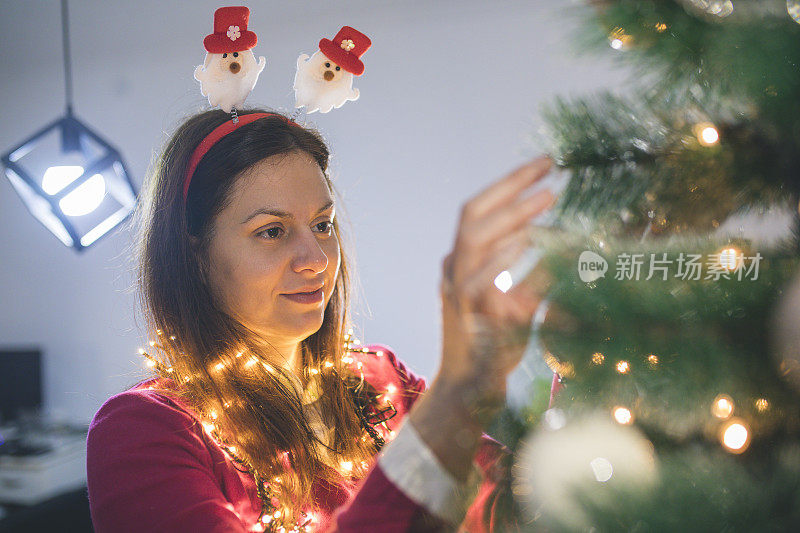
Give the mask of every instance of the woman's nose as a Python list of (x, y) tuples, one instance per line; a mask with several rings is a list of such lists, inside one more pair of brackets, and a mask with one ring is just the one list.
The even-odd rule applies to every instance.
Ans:
[(317, 238), (310, 230), (297, 238), (297, 244), (293, 260), (293, 269), (296, 271), (301, 271), (306, 269), (310, 269), (316, 272), (324, 272), (328, 265), (328, 257)]

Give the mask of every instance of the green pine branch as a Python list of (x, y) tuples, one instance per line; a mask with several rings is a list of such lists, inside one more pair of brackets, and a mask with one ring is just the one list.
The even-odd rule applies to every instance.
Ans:
[[(792, 250), (761, 251), (757, 280), (746, 272), (755, 253), (746, 243), (708, 242), (676, 239), (655, 250), (646, 246), (605, 240), (602, 247), (591, 241), (589, 245), (551, 248), (543, 260), (555, 280), (549, 300), (566, 320), (546, 321), (539, 334), (543, 344), (554, 359), (554, 368), (568, 375), (567, 393), (558, 398), (560, 406), (578, 412), (623, 405), (630, 409), (640, 425), (654, 441), (673, 444), (704, 434), (718, 423), (709, 407), (718, 394), (726, 394), (734, 399), (738, 413), (750, 419), (754, 433), (764, 438), (786, 427), (800, 428), (800, 398), (781, 377), (779, 365), (771, 356), (769, 333), (773, 306), (800, 263)], [(740, 274), (730, 273), (730, 279), (705, 279), (712, 254), (734, 245), (746, 259)], [(579, 280), (578, 259), (583, 250), (590, 250), (605, 258), (610, 268), (605, 277), (588, 284)], [(677, 266), (679, 254), (700, 254), (703, 267), (700, 280), (678, 278)], [(645, 255), (639, 279), (616, 279), (621, 253)], [(659, 270), (647, 281), (652, 252), (657, 260), (670, 260), (665, 278)], [(767, 410), (757, 400), (767, 399)], [(626, 364), (625, 373), (618, 369), (621, 362)]]
[[(699, 100), (683, 90), (666, 99), (654, 92), (625, 97), (605, 91), (593, 96), (570, 99), (558, 98), (541, 109), (545, 124), (540, 133), (540, 141), (559, 165), (570, 172), (570, 178), (554, 211), (561, 220), (584, 216), (606, 227), (616, 218), (622, 225), (635, 228), (652, 223), (655, 232), (710, 232), (733, 213), (755, 208), (796, 203), (800, 182), (800, 137), (784, 136), (757, 117), (739, 113), (734, 103), (706, 96)], [(703, 123), (713, 125), (720, 137), (713, 145), (702, 145), (698, 136)]]

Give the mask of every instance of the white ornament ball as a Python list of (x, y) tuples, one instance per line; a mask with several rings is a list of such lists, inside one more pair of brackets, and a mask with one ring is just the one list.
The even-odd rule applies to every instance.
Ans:
[(529, 521), (536, 520), (544, 516), (548, 524), (557, 523), (568, 529), (584, 530), (591, 527), (589, 518), (582, 510), (575, 497), (576, 491), (581, 491), (595, 503), (604, 506), (613, 502), (613, 490), (628, 489), (639, 491), (654, 487), (658, 479), (658, 470), (652, 445), (636, 427), (616, 423), (607, 412), (598, 413), (576, 420), (568, 420), (561, 409), (551, 409), (546, 412), (541, 425), (525, 438), (518, 451), (513, 471), (513, 491)]

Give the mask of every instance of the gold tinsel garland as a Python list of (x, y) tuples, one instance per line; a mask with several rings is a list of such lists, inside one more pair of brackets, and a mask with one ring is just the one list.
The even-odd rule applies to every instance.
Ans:
[[(306, 518), (302, 523), (288, 524), (284, 521), (283, 514), (273, 501), (280, 499), (268, 480), (245, 458), (240, 456), (236, 447), (222, 437), (213, 421), (218, 417), (212, 409), (210, 421), (201, 421), (203, 428), (228, 455), (231, 459), (254, 478), (257, 492), (262, 505), (258, 520), (265, 527), (264, 531), (280, 533), (289, 532), (308, 532), (314, 519), (313, 515), (301, 512)], [(371, 392), (365, 385), (362, 362), (356, 363), (360, 374), (358, 378), (351, 376), (342, 377), (343, 382), (351, 395), (362, 427), (373, 441), (377, 452), (384, 446), (385, 441), (375, 426), (382, 425), (391, 436), (395, 433), (385, 423), (396, 415), (397, 411), (388, 396), (389, 390), (386, 394)], [(138, 352), (146, 358), (148, 367), (152, 368), (160, 377), (179, 382), (173, 368), (165, 365), (153, 357), (141, 348)], [(349, 354), (356, 352), (372, 354), (379, 357), (383, 355), (382, 351), (372, 351), (365, 348), (354, 350), (353, 346), (359, 343), (357, 339), (351, 341), (353, 329), (350, 329), (344, 338), (345, 355), (341, 358), (343, 363), (351, 363), (355, 361)], [(328, 362), (324, 365), (328, 368), (333, 368), (333, 363)], [(317, 374), (319, 369), (311, 369), (310, 374)], [(352, 462), (344, 461), (342, 463), (352, 466)], [(174, 341), (176, 337), (170, 336), (170, 340)], [(155, 342), (151, 340), (150, 345), (155, 346)], [(158, 330), (158, 335), (163, 335), (162, 331)], [(190, 378), (186, 376), (184, 380), (188, 382)], [(280, 481), (276, 476), (276, 483)]]

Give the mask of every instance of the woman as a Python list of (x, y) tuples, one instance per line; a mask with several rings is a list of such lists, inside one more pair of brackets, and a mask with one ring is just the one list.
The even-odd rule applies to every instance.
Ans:
[[(90, 505), (96, 531), (367, 531), (444, 531), (462, 524), (469, 532), (496, 528), (492, 513), (498, 494), (497, 467), (505, 451), (481, 431), (505, 399), (505, 378), (521, 357), (526, 343), (509, 334), (517, 327), (526, 331), (540, 298), (525, 282), (502, 294), (492, 282), (528, 245), (525, 223), (551, 205), (554, 196), (546, 190), (521, 201), (519, 194), (549, 170), (549, 159), (540, 158), (487, 188), (464, 206), (453, 251), (445, 258), (442, 284), (443, 346), (440, 371), (429, 388), (383, 345), (350, 346), (346, 329), (350, 277), (332, 185), (327, 174), (329, 153), (320, 135), (276, 113), (253, 109), (241, 114), (236, 124), (221, 110), (194, 115), (177, 129), (148, 177), (139, 221), (140, 294), (154, 350), (146, 354), (158, 375), (108, 399), (95, 416), (89, 432), (87, 464)], [(483, 476), (477, 496), (466, 489), (474, 465)]]

